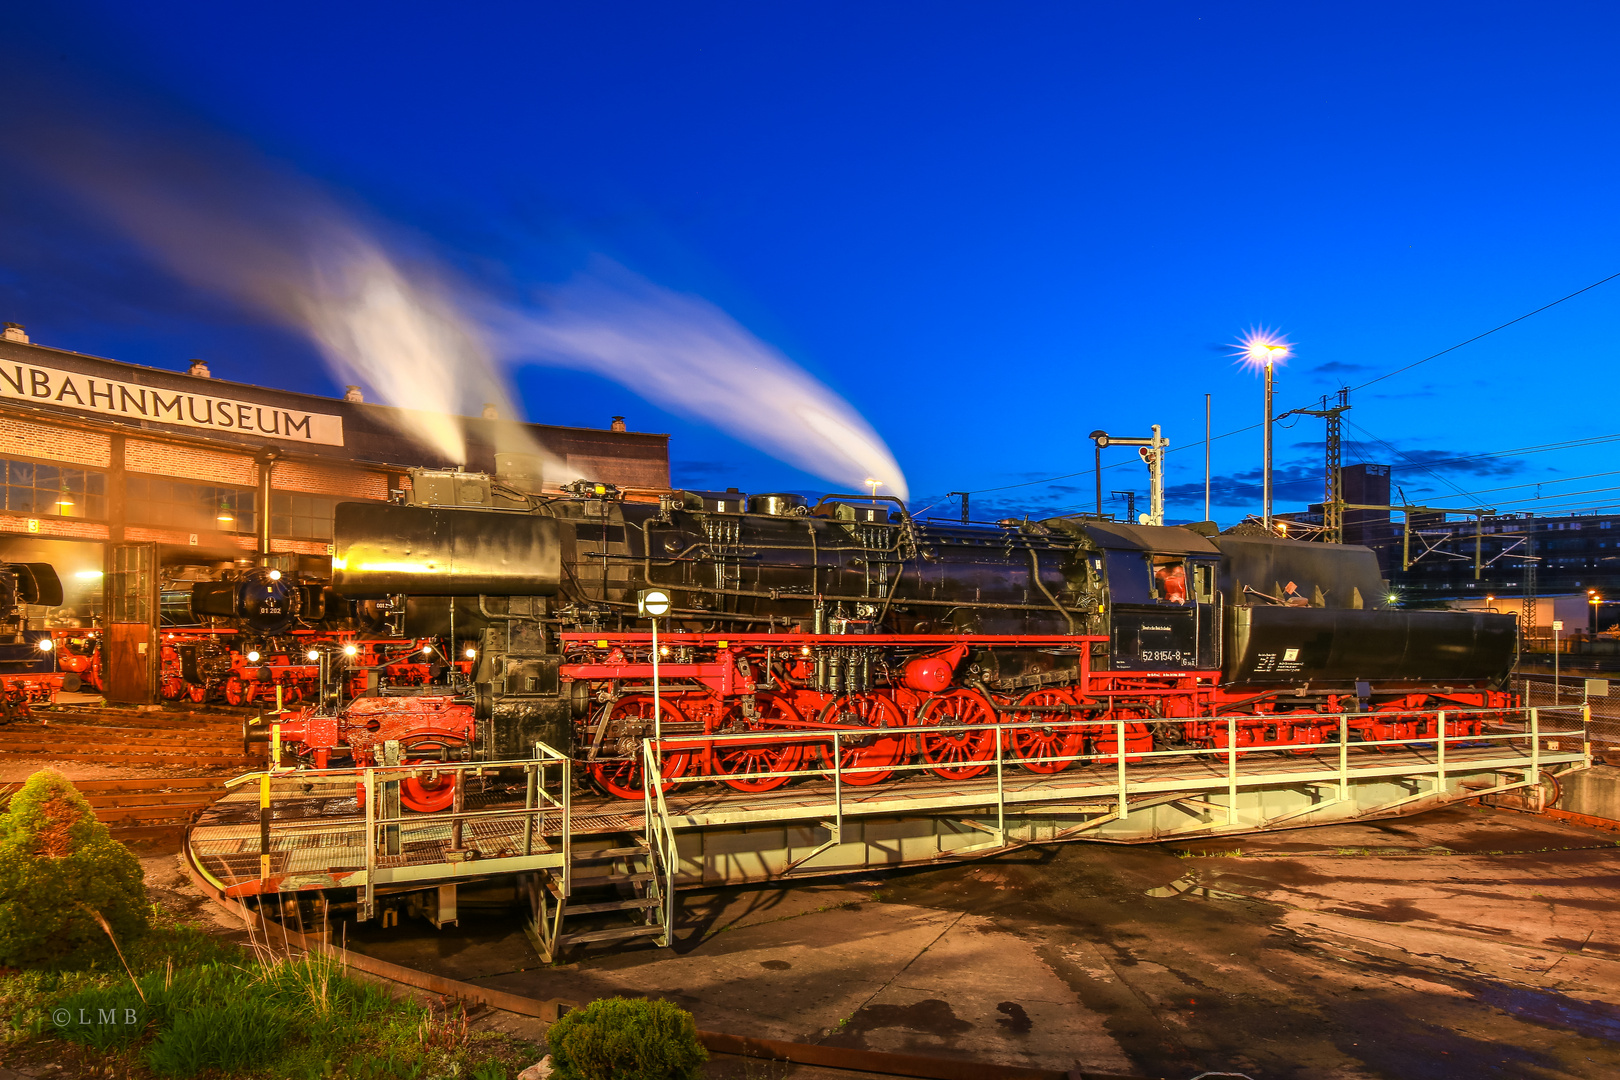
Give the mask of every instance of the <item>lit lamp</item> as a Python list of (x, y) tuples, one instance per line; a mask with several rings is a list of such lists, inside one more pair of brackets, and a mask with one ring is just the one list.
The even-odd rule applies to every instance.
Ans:
[(1262, 522), (1268, 529), (1271, 524), (1272, 503), (1273, 415), (1274, 368), (1292, 356), (1292, 345), (1282, 336), (1262, 328), (1249, 331), (1238, 343), (1236, 355), (1240, 363), (1254, 370), (1263, 370), (1264, 378), (1263, 471)]
[(655, 738), (661, 741), (661, 715), (660, 658), (657, 636), (658, 619), (668, 614), (672, 607), (670, 595), (665, 589), (642, 589), (638, 594), (638, 613), (650, 621), (652, 629), (652, 658)]
[(1589, 604), (1591, 608), (1590, 627), (1590, 633), (1595, 637), (1599, 629), (1598, 622), (1598, 607), (1602, 599), (1596, 590), (1588, 590)]

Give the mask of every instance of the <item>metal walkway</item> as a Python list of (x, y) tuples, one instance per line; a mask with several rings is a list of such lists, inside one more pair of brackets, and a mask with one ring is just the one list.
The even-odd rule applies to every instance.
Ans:
[[(228, 896), (354, 889), (360, 918), (370, 918), (386, 894), (438, 889), (435, 923), (454, 919), (456, 884), (519, 875), (534, 912), (530, 933), (548, 958), (571, 942), (645, 936), (667, 944), (678, 889), (933, 863), (1034, 844), (1076, 840), (1134, 843), (1232, 834), (1396, 815), (1519, 788), (1538, 790), (1542, 777), (1590, 767), (1586, 710), (1572, 708), (1444, 712), (1429, 741), (1352, 742), (1346, 717), (1334, 741), (1289, 748), (1180, 749), (1035, 759), (1063, 771), (1036, 774), (1002, 752), (1011, 733), (1000, 732), (980, 776), (943, 780), (925, 764), (896, 764), (893, 778), (869, 787), (841, 764), (800, 771), (788, 785), (766, 793), (741, 793), (705, 777), (684, 776), (650, 784), (643, 803), (574, 794), (574, 762), (541, 743), (533, 760), (388, 766), (359, 770), (281, 770), (245, 776), (192, 827), (187, 843), (194, 866)], [(564, 916), (622, 911), (642, 919), (632, 926), (565, 934)], [(447, 809), (433, 813), (402, 813), (399, 788), (444, 793)], [(842, 762), (836, 745), (849, 732), (817, 732), (830, 743), (822, 762)], [(643, 770), (657, 780), (658, 745), (643, 743)], [(1486, 721), (1482, 735), (1446, 734), (1470, 718)], [(704, 736), (705, 743), (762, 739), (756, 734)], [(576, 892), (595, 889), (598, 899), (580, 900)], [(803, 731), (764, 738), (805, 739)], [(985, 725), (960, 728), (983, 735)]]

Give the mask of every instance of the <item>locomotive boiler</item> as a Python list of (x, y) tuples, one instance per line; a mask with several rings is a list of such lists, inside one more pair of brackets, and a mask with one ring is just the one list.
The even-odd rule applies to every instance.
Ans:
[[(309, 759), (371, 761), (390, 743), (405, 761), (528, 757), (536, 739), (570, 752), (603, 790), (630, 799), (642, 793), (641, 740), (657, 734), (665, 779), (705, 777), (745, 792), (769, 791), (839, 759), (845, 784), (881, 784), (904, 762), (951, 781), (985, 773), (999, 752), (1033, 773), (1053, 773), (1165, 746), (1283, 750), (1320, 743), (1347, 723), (1353, 737), (1373, 742), (1433, 737), (1439, 710), (1504, 708), (1518, 641), (1515, 619), (1490, 613), (1394, 610), (1370, 549), (1290, 540), (1251, 528), (1218, 533), (1212, 525), (1140, 526), (1076, 517), (979, 526), (916, 520), (899, 501), (831, 494), (813, 505), (793, 494), (669, 493), (653, 501), (630, 501), (608, 485), (580, 482), (562, 494), (529, 492), (485, 475), (417, 471), (404, 503), (341, 503), (336, 511), (332, 591), (389, 615), (403, 634), (433, 638), (476, 661), (466, 682), (288, 716), (283, 737)], [(654, 643), (635, 600), (647, 588), (668, 594), (672, 607), (657, 629), (661, 692), (653, 701)], [(1448, 734), (1478, 734), (1482, 712), (1446, 720)], [(430, 783), (406, 804), (429, 810), (444, 797)], [(1004, 738), (987, 725), (1011, 721), (1022, 725)]]

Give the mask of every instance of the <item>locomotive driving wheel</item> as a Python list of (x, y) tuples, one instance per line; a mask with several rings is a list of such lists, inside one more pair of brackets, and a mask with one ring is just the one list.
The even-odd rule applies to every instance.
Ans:
[(1049, 708), (1076, 704), (1073, 695), (1067, 689), (1049, 688), (1029, 692), (1019, 702), (1008, 720), (1017, 724), (1038, 723), (1044, 726), (1014, 729), (1008, 732), (1007, 745), (1024, 770), (1041, 774), (1055, 774), (1075, 764), (1070, 760), (1040, 760), (1069, 758), (1081, 754), (1084, 744), (1084, 729), (1078, 725), (1058, 722), (1067, 718), (1061, 714), (1016, 711), (1032, 707)]
[[(594, 782), (606, 792), (622, 799), (634, 800), (643, 798), (645, 785), (641, 742), (655, 733), (654, 699), (649, 695), (628, 695), (615, 701), (606, 720), (607, 728), (598, 751), (620, 755), (614, 758), (594, 761), (589, 765), (589, 773)], [(659, 766), (664, 782), (660, 789), (666, 794), (675, 787), (674, 780), (687, 772), (693, 761), (694, 751), (688, 749), (661, 752)], [(689, 718), (666, 697), (661, 701), (662, 725), (666, 731), (672, 726), (690, 724)]]
[[(903, 762), (906, 756), (905, 718), (900, 708), (887, 696), (875, 693), (863, 693), (836, 698), (823, 707), (818, 720), (822, 725), (835, 725), (841, 729), (839, 770), (842, 783), (857, 786), (873, 786), (889, 778), (894, 767)], [(818, 742), (816, 753), (824, 767), (831, 768), (831, 739)], [(870, 735), (863, 729), (876, 729)]]
[[(797, 743), (774, 741), (752, 744), (741, 740), (714, 742), (712, 752), (712, 768), (725, 784), (739, 791), (755, 793), (769, 791), (786, 784), (793, 777), (785, 775), (799, 769), (804, 759), (804, 747)], [(776, 732), (797, 730), (803, 722), (801, 716), (788, 700), (780, 695), (768, 693), (754, 697), (755, 717), (746, 716), (740, 704), (734, 704), (723, 713), (713, 734), (734, 734), (753, 731)], [(748, 777), (733, 774), (773, 774)]]
[[(928, 699), (917, 712), (917, 724), (923, 728), (918, 737), (922, 759), (934, 767), (931, 771), (945, 779), (960, 780), (979, 776), (989, 769), (989, 761), (995, 756), (996, 732), (992, 725), (995, 715), (993, 708), (980, 692), (963, 688), (956, 688), (936, 694)], [(931, 732), (927, 728), (960, 726), (983, 725), (983, 731), (967, 730)]]
[(248, 703), (250, 699), (250, 686), (238, 675), (234, 673), (226, 678), (223, 688), (226, 702), (233, 706), (240, 706)]

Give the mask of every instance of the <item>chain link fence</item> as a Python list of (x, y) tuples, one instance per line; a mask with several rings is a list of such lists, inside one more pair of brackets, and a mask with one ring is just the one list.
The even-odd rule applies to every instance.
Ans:
[(1518, 674), (1513, 677), (1513, 689), (1520, 691), (1525, 706), (1541, 708), (1556, 706), (1570, 707), (1588, 704), (1591, 708), (1589, 739), (1595, 744), (1594, 749), (1620, 753), (1620, 680), (1593, 679), (1609, 688), (1611, 696), (1587, 695), (1587, 678), (1580, 676), (1565, 676), (1555, 680), (1552, 675), (1534, 674)]

